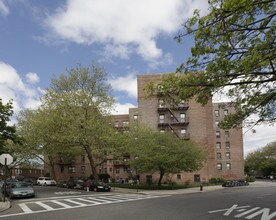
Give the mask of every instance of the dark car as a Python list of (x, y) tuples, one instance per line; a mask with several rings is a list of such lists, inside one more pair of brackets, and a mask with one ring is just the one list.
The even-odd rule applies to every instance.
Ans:
[(250, 184), (246, 181), (242, 180), (237, 180), (239, 181), (227, 181), (221, 185), (224, 187), (230, 187), (243, 186), (247, 186)]
[(19, 182), (15, 182), (8, 185), (6, 189), (7, 196), (9, 196), (9, 198), (13, 198), (28, 197), (35, 197), (35, 193), (33, 188), (31, 184), (25, 182), (17, 181)]
[(91, 181), (90, 186), (90, 190), (92, 190), (96, 192), (99, 191), (110, 191), (111, 189), (111, 188), (108, 184), (98, 181)]
[(66, 188), (67, 188), (67, 181), (60, 181), (57, 183), (57, 187)]
[(85, 183), (83, 180), (79, 179), (74, 179), (72, 178), (68, 180), (67, 183), (67, 188), (80, 189), (84, 189)]

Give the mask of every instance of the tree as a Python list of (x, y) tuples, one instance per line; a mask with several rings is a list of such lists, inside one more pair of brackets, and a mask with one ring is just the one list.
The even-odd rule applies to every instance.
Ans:
[(161, 187), (162, 180), (165, 174), (173, 174), (183, 172), (181, 171), (190, 172), (195, 171), (201, 169), (206, 158), (206, 154), (200, 147), (193, 143), (189, 141), (180, 140), (180, 139), (170, 132), (161, 133), (139, 125), (141, 126), (135, 126), (131, 128), (128, 138), (130, 141), (129, 151), (131, 155), (134, 155), (134, 160), (130, 161), (131, 166), (138, 169), (139, 172), (158, 172), (159, 174), (158, 186)]
[(19, 137), (16, 134), (16, 130), (15, 126), (12, 126), (8, 125), (9, 120), (10, 122), (10, 118), (13, 114), (12, 105), (12, 101), (10, 101), (6, 104), (7, 105), (3, 104), (1, 97), (0, 100), (0, 153), (3, 153), (3, 150), (8, 140), (18, 143), (20, 141)]
[[(35, 141), (33, 146), (36, 148), (42, 146), (43, 153), (49, 157), (60, 156), (68, 157), (77, 155), (86, 154), (89, 160), (94, 179), (98, 179), (97, 167), (107, 161), (109, 155), (115, 154), (117, 150), (117, 143), (113, 140), (118, 138), (113, 127), (111, 126), (109, 113), (113, 105), (114, 101), (111, 95), (111, 89), (110, 85), (106, 83), (106, 74), (102, 67), (92, 65), (86, 68), (78, 66), (67, 71), (67, 75), (62, 73), (59, 78), (54, 77), (50, 86), (42, 98), (42, 104), (40, 108), (35, 111), (35, 116), (30, 120), (33, 121), (32, 126), (25, 126), (25, 136), (31, 134), (30, 142)], [(22, 120), (27, 125), (29, 120)]]
[[(247, 126), (253, 126), (263, 122), (273, 126), (276, 120), (276, 95), (275, 84), (276, 78), (275, 69), (276, 47), (275, 43), (276, 35), (275, 14), (276, 2), (272, 0), (209, 0), (209, 13), (201, 17), (198, 10), (194, 10), (194, 16), (187, 21), (184, 25), (184, 32), (180, 33), (176, 38), (180, 43), (185, 37), (193, 35), (195, 43), (191, 50), (191, 56), (186, 63), (182, 63), (175, 73), (169, 74), (163, 78), (163, 82), (155, 89), (152, 83), (148, 85), (149, 92), (158, 89), (169, 99), (177, 102), (195, 97), (198, 102), (204, 105), (215, 94), (227, 95), (233, 102), (237, 112), (228, 116), (220, 125), (223, 128), (238, 127), (245, 121)], [(253, 114), (257, 114), (259, 117), (248, 118)]]
[(253, 169), (256, 172), (261, 171), (264, 176), (267, 176), (272, 174), (276, 174), (276, 141), (273, 142), (268, 144), (264, 147), (260, 149), (248, 154), (245, 160), (245, 166), (247, 167), (247, 171), (252, 172)]

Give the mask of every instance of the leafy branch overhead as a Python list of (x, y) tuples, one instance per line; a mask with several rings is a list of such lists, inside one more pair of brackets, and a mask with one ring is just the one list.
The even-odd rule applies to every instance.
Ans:
[(226, 128), (239, 126), (246, 119), (253, 114), (259, 115), (252, 121), (245, 121), (251, 126), (261, 123), (275, 124), (276, 118), (276, 85), (275, 62), (276, 58), (275, 47), (276, 30), (275, 26), (276, 4), (274, 0), (209, 0), (209, 13), (204, 16), (200, 16), (199, 11), (195, 9), (194, 16), (183, 25), (184, 29), (176, 38), (180, 43), (185, 37), (193, 35), (195, 43), (191, 50), (191, 57), (177, 68), (176, 73), (165, 75), (161, 84), (163, 86), (155, 87), (149, 86), (147, 90), (151, 91), (162, 88), (163, 95), (172, 100), (188, 99), (195, 97), (198, 102), (204, 105), (215, 94), (226, 95), (235, 105), (236, 109), (236, 113), (228, 116), (225, 121), (221, 123), (222, 127)]

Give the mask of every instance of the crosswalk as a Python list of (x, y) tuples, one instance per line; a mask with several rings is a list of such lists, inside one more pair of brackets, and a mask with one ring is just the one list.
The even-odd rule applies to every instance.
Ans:
[(16, 215), (29, 214), (36, 213), (53, 211), (76, 208), (92, 206), (108, 204), (125, 202), (156, 198), (160, 197), (164, 197), (166, 195), (154, 195), (132, 194), (110, 194), (106, 195), (88, 196), (65, 197), (60, 197), (44, 200), (36, 201), (38, 200), (29, 201), (22, 203), (17, 204), (20, 208), (21, 212), (11, 214), (7, 215), (1, 215), (0, 218)]

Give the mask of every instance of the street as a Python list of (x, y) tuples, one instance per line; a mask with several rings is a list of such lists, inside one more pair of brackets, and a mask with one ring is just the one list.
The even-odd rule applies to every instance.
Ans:
[(117, 191), (113, 192), (99, 193), (65, 189), (54, 187), (36, 187), (37, 195), (36, 199), (18, 199), (12, 201), (12, 208), (0, 213), (0, 219), (34, 219), (46, 220), (63, 219), (74, 220), (79, 219), (119, 219), (147, 219), (151, 220), (174, 219), (211, 219), (240, 219), (267, 220), (276, 219), (276, 182), (269, 183), (253, 184), (247, 187), (241, 187), (225, 188), (217, 191), (165, 195), (161, 194), (124, 193)]

